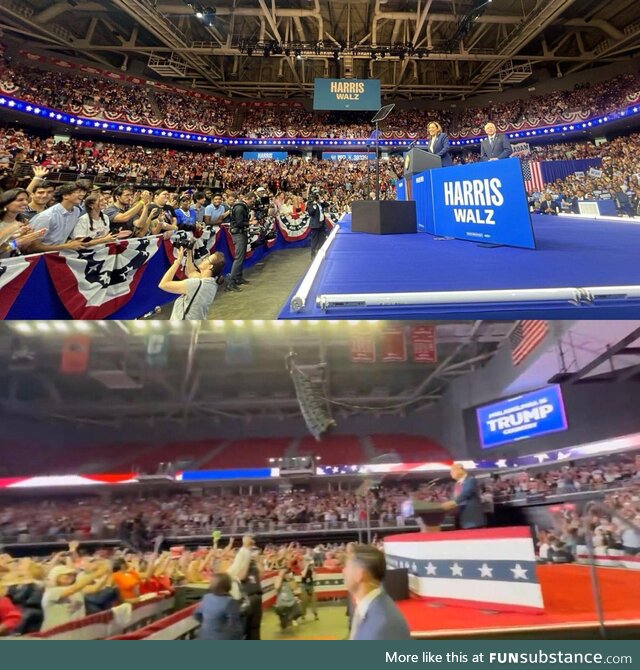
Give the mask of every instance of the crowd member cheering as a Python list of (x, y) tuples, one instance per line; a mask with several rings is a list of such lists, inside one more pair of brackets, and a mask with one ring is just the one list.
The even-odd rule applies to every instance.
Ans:
[(85, 198), (84, 203), (84, 208), (87, 212), (81, 216), (71, 234), (71, 239), (80, 239), (92, 246), (114, 242), (118, 237), (112, 232), (109, 218), (102, 210), (104, 205), (102, 195), (98, 192), (94, 192)]
[(43, 631), (68, 622), (84, 618), (86, 614), (83, 589), (101, 578), (109, 569), (108, 564), (104, 563), (95, 567), (93, 571), (78, 579), (77, 569), (69, 565), (58, 565), (52, 568), (47, 578), (47, 582), (42, 599), (42, 608), (44, 616), (42, 627)]
[(4, 258), (19, 255), (30, 249), (32, 245), (43, 237), (46, 231), (44, 228), (32, 230), (24, 216), (29, 200), (27, 191), (22, 189), (12, 189), (0, 195), (0, 258)]
[(137, 202), (133, 203), (134, 193), (133, 188), (125, 184), (117, 187), (113, 193), (113, 203), (106, 209), (105, 214), (109, 220), (113, 232), (120, 233), (118, 232), (126, 231), (137, 237), (140, 237), (147, 233), (148, 228), (146, 226), (147, 220), (146, 216), (150, 200), (150, 196), (146, 191)]
[(36, 241), (31, 244), (29, 251), (34, 252), (41, 252), (67, 250), (75, 250), (86, 248), (87, 244), (81, 240), (68, 240), (83, 212), (81, 207), (85, 194), (85, 190), (78, 183), (62, 184), (55, 190), (54, 197), (56, 204), (37, 215), (29, 223), (34, 232), (44, 229), (45, 233)]

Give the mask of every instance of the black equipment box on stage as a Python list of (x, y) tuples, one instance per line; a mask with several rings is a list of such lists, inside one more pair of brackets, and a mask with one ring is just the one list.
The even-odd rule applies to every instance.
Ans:
[(358, 232), (382, 235), (413, 233), (417, 233), (417, 226), (416, 205), (415, 201), (385, 200), (378, 201), (374, 200), (365, 200), (352, 202), (352, 219), (351, 228), (353, 232)]
[(395, 601), (405, 600), (409, 598), (409, 587), (408, 570), (403, 568), (399, 569), (387, 569), (383, 582), (383, 587), (387, 594)]

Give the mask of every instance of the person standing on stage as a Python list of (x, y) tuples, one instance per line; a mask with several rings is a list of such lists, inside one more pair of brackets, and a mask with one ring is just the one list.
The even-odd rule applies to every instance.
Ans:
[(375, 547), (367, 545), (355, 545), (345, 564), (344, 571), (345, 585), (355, 604), (349, 638), (351, 640), (411, 640), (410, 630), (401, 612), (382, 586), (386, 570), (386, 562), (384, 554)]
[(510, 143), (504, 134), (497, 134), (495, 124), (489, 121), (484, 127), (487, 137), (481, 141), (481, 161), (494, 161), (510, 157), (512, 153), (512, 148)]
[(440, 157), (441, 158), (443, 167), (450, 166), (453, 164), (449, 150), (450, 143), (448, 137), (443, 131), (441, 126), (438, 122), (432, 121), (428, 124), (427, 128), (429, 139), (426, 149), (429, 152)]
[(487, 521), (481, 501), (479, 488), (475, 477), (469, 475), (461, 464), (454, 463), (450, 470), (451, 476), (455, 481), (452, 500), (443, 503), (443, 510), (455, 510), (457, 514), (457, 526), (461, 529), (481, 528), (487, 525)]

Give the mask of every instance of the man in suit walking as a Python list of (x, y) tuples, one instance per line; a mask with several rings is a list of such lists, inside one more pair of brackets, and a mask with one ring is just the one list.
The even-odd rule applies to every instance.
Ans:
[(411, 640), (409, 628), (399, 609), (387, 593), (383, 590), (382, 585), (386, 570), (385, 556), (380, 550), (368, 545), (355, 545), (346, 563), (344, 570), (345, 585), (355, 604), (349, 640)]
[(453, 500), (443, 503), (443, 510), (455, 510), (457, 514), (457, 524), (460, 529), (467, 529), (480, 528), (487, 525), (487, 521), (482, 504), (477, 480), (467, 472), (461, 464), (454, 463), (450, 470), (451, 476), (456, 482), (453, 492)]
[(504, 134), (497, 134), (495, 124), (489, 121), (484, 127), (487, 137), (481, 141), (481, 161), (493, 161), (506, 158), (512, 155), (512, 148), (510, 143)]

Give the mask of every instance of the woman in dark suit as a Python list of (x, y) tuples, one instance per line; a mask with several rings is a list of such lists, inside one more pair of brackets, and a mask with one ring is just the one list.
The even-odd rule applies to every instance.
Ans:
[(430, 121), (427, 127), (428, 135), (428, 143), (426, 148), (429, 152), (438, 156), (441, 158), (443, 167), (449, 166), (453, 165), (449, 150), (450, 145), (448, 136), (443, 131), (441, 126), (438, 122)]
[(197, 607), (193, 616), (200, 621), (201, 625), (198, 635), (198, 640), (243, 640), (243, 624), (240, 609), (240, 603), (230, 596), (232, 581), (227, 573), (217, 573), (213, 577), (210, 588), (210, 592), (205, 595)]

